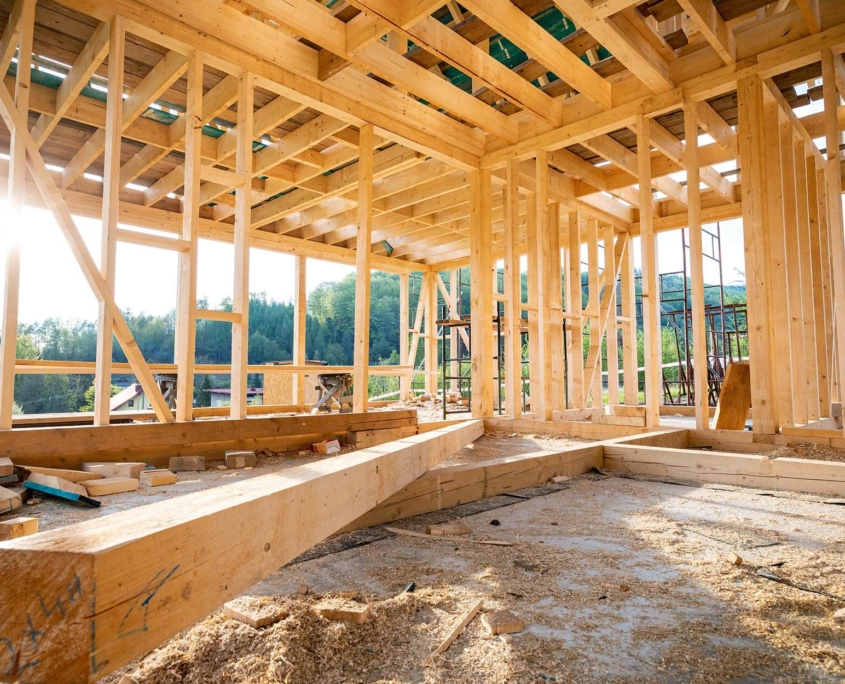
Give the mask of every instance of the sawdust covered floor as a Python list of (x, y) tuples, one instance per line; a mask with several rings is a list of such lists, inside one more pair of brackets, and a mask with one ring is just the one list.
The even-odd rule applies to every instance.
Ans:
[[(686, 486), (585, 474), (555, 492), (463, 518), (477, 538), (514, 541), (512, 548), (397, 537), (283, 568), (247, 593), (281, 606), (286, 617), (274, 626), (256, 630), (217, 613), (106, 681), (116, 683), (125, 672), (142, 684), (236, 682), (833, 682), (845, 677), (845, 628), (837, 627), (830, 616), (845, 602), (759, 577), (758, 567), (802, 586), (845, 597), (845, 509), (812, 497), (715, 486)], [(526, 629), (509, 644), (486, 635), (477, 617), (444, 654), (428, 667), (423, 662), (469, 608), (482, 597), (487, 611), (507, 607), (526, 622)], [(362, 625), (325, 621), (309, 609), (315, 598), (295, 596), (301, 583), (315, 593), (355, 590), (373, 606), (370, 620)], [(404, 528), (421, 530), (431, 515), (402, 522)], [(728, 559), (733, 552), (743, 558), (739, 566)], [(414, 593), (402, 593), (412, 581), (418, 586)]]

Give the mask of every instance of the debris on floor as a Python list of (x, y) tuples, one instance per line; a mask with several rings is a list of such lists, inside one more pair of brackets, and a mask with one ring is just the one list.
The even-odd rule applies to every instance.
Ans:
[(339, 441), (335, 439), (329, 440), (312, 444), (312, 452), (329, 455), (340, 453), (341, 449), (341, 445)]
[(142, 462), (84, 462), (81, 469), (86, 472), (99, 474), (102, 478), (132, 478), (137, 480), (146, 467), (146, 464)]
[(257, 463), (256, 455), (254, 451), (240, 450), (238, 451), (227, 451), (224, 458), (225, 468), (230, 469), (240, 469), (248, 467), (255, 467)]
[(313, 607), (316, 613), (327, 620), (349, 622), (361, 624), (367, 621), (370, 616), (370, 605), (367, 603), (362, 603), (352, 599), (340, 596), (331, 596), (320, 599), (320, 602)]
[(139, 485), (139, 480), (133, 477), (126, 477), (114, 476), (95, 480), (83, 481), (82, 486), (87, 492), (88, 496), (99, 497), (114, 494), (136, 491)]
[(168, 469), (173, 472), (200, 472), (206, 470), (206, 461), (205, 457), (199, 456), (174, 456), (169, 459)]
[(16, 510), (22, 506), (22, 500), (20, 494), (4, 487), (0, 486), (0, 513)]
[(155, 487), (175, 484), (177, 480), (177, 475), (169, 470), (165, 469), (158, 469), (154, 470), (147, 470), (141, 473), (140, 478), (140, 483), (151, 487)]
[(483, 614), (481, 620), (484, 626), (492, 636), (518, 633), (524, 631), (524, 622), (516, 616), (509, 610), (508, 609)]
[(426, 527), (427, 534), (435, 536), (455, 536), (468, 535), (472, 532), (469, 526), (459, 521), (430, 525)]
[(255, 629), (263, 628), (276, 623), (286, 618), (288, 613), (285, 607), (272, 599), (267, 597), (246, 596), (235, 599), (225, 604), (222, 609), (225, 616), (239, 621)]

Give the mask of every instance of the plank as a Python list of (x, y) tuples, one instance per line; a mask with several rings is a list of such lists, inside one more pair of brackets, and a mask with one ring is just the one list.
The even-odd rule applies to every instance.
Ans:
[(721, 389), (715, 416), (715, 430), (744, 430), (752, 398), (751, 393), (751, 373), (750, 364), (743, 362), (735, 362), (728, 365), (727, 371)]
[[(14, 644), (4, 658), (5, 669), (20, 682), (55, 681), (94, 681), (145, 653), (231, 599), (380, 502), (483, 433), (483, 422), (474, 420), (374, 449), (351, 453), (312, 464), (145, 506), (143, 524), (139, 524), (138, 511), (124, 511), (31, 537), (0, 543), (0, 565), (19, 580), (0, 587), (0, 602), (7, 608), (0, 616), (2, 642)], [(284, 525), (255, 526), (258, 519), (286, 521)], [(226, 536), (215, 532), (225, 526)]]

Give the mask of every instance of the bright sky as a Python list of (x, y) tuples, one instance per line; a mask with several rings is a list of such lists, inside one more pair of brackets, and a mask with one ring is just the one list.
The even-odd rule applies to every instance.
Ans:
[[(58, 227), (46, 210), (27, 208), (23, 217), (20, 322), (30, 323), (50, 317), (95, 320), (97, 313), (96, 301)], [(151, 314), (164, 314), (175, 307), (177, 292), (177, 253), (126, 243), (117, 243), (116, 300), (121, 308)], [(200, 239), (198, 262), (198, 297), (207, 297), (211, 306), (216, 307), (220, 301), (233, 293), (233, 245)], [(276, 301), (292, 301), (294, 293), (294, 256), (263, 250), (251, 249), (250, 292), (263, 292)], [(354, 271), (354, 267), (308, 259), (307, 288), (309, 292), (323, 282), (339, 280)], [(100, 224), (98, 220), (76, 217), (77, 224), (95, 261), (99, 264), (100, 244)], [(0, 260), (0, 276), (5, 281), (5, 260)], [(0, 216), (5, 208), (0, 202)]]

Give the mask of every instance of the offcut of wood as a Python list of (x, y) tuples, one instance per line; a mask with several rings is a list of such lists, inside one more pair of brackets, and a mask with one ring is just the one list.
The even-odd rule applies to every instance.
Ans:
[(454, 536), (469, 535), (471, 531), (470, 527), (464, 523), (459, 521), (449, 522), (427, 526), (426, 530), (429, 535), (436, 536)]
[(41, 467), (35, 466), (26, 466), (22, 469), (29, 473), (36, 473), (44, 475), (58, 477), (68, 481), (76, 483), (103, 478), (103, 475), (95, 472), (90, 472), (75, 470), (56, 468)]
[(82, 484), (89, 496), (100, 496), (137, 491), (139, 484), (139, 480), (131, 477), (110, 477), (97, 480), (88, 481)]
[(158, 486), (169, 485), (175, 484), (177, 480), (176, 474), (167, 469), (159, 469), (157, 470), (150, 470), (142, 472), (140, 476), (140, 483), (152, 487)]
[(31, 517), (18, 517), (16, 518), (0, 521), (0, 541), (5, 541), (31, 535), (38, 532), (38, 519)]
[(82, 464), (82, 469), (87, 472), (96, 473), (105, 478), (133, 478), (137, 480), (146, 467), (146, 464), (142, 462), (86, 462)]
[(223, 611), (225, 615), (256, 629), (274, 624), (285, 618), (287, 614), (283, 608), (275, 604), (269, 599), (264, 599), (257, 597), (242, 597), (224, 604)]
[(194, 472), (206, 470), (206, 461), (205, 457), (199, 456), (174, 456), (169, 459), (169, 470), (173, 472)]
[(524, 631), (524, 622), (508, 610), (501, 610), (491, 613), (484, 613), (481, 618), (482, 623), (491, 635), (512, 634)]
[(446, 638), (430, 656), (426, 661), (427, 666), (433, 661), (435, 657), (439, 655), (449, 648), (449, 647), (458, 637), (470, 623), (482, 608), (485, 600), (481, 599), (466, 613), (461, 621), (453, 629)]
[(0, 457), (0, 477), (9, 476), (14, 474), (14, 466), (10, 458), (6, 457)]
[(370, 616), (370, 608), (369, 604), (362, 604), (346, 599), (332, 599), (330, 603), (322, 604), (317, 604), (313, 608), (316, 613), (326, 619), (334, 621), (339, 621), (352, 622), (361, 624), (367, 621)]
[(449, 536), (434, 536), (427, 534), (399, 528), (389, 527), (385, 527), (386, 530), (395, 534), (400, 535), (439, 541), (465, 542), (485, 545), (508, 546), (514, 546), (513, 542), (494, 540), (479, 540)]
[(255, 453), (252, 451), (230, 451), (225, 453), (225, 466), (229, 469), (242, 469), (248, 467), (254, 468), (258, 462)]
[(0, 514), (18, 509), (22, 504), (22, 500), (20, 495), (13, 491), (3, 487), (0, 487)]

